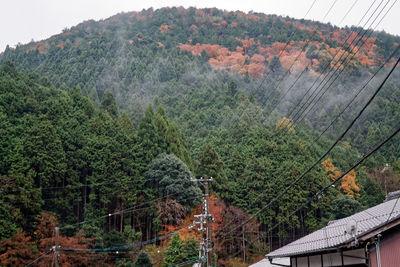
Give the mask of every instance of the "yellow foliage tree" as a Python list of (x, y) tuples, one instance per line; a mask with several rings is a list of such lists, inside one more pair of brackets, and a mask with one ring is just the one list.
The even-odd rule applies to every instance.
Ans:
[[(341, 186), (340, 184), (339, 189), (344, 193), (348, 195), (354, 196), (359, 195), (358, 193), (360, 190), (359, 186), (356, 183), (356, 173), (353, 169), (347, 174), (342, 178)], [(333, 159), (329, 158), (327, 159), (321, 163), (327, 173), (329, 178), (334, 181), (338, 177), (343, 173), (333, 165), (332, 160)]]
[(353, 170), (352, 170), (342, 178), (342, 182), (339, 188), (341, 190), (346, 194), (353, 196), (358, 195), (356, 196), (360, 195), (358, 193), (360, 190), (359, 186), (356, 183), (356, 172)]
[(295, 131), (292, 122), (293, 124), (293, 120), (289, 118), (285, 117), (284, 117), (276, 123), (276, 129), (283, 130), (287, 130), (288, 132), (292, 134), (296, 132)]

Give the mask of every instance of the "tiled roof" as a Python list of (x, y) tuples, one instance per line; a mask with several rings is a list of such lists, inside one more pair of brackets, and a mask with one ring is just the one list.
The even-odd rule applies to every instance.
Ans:
[(287, 266), (290, 265), (290, 258), (279, 258), (273, 259), (273, 263), (271, 264), (269, 260), (264, 258), (264, 259), (260, 261), (249, 266), (247, 267), (275, 267), (279, 266), (275, 264), (279, 264)]
[(345, 233), (348, 222), (355, 221), (357, 225), (357, 232), (356, 236), (362, 236), (396, 219), (400, 218), (400, 203), (399, 198), (387, 200), (387, 201), (383, 203), (360, 212), (348, 217), (330, 222), (327, 226), (276, 250), (268, 254), (267, 257), (287, 257), (297, 255), (304, 254), (335, 248), (348, 243), (354, 239), (350, 234)]

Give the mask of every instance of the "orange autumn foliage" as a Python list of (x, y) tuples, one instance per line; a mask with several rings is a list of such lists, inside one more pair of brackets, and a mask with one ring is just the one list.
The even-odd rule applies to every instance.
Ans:
[(16, 233), (9, 239), (0, 240), (0, 246), (2, 253), (0, 256), (0, 262), (2, 266), (23, 266), (29, 263), (35, 259), (39, 254), (31, 237), (28, 236), (23, 232), (20, 231)]
[(330, 179), (330, 180), (334, 180), (340, 176), (341, 175), (341, 171), (337, 169), (336, 168), (333, 164), (331, 158), (329, 158), (327, 159), (321, 163), (323, 166), (325, 170), (325, 172), (327, 172)]
[[(213, 227), (214, 232), (222, 228), (223, 222), (223, 215), (225, 211), (224, 207), (226, 207), (222, 200), (218, 199), (215, 195), (210, 195), (209, 202), (209, 208), (210, 212), (213, 216), (214, 220)], [(185, 218), (181, 225), (172, 225), (164, 224), (162, 225), (163, 229), (159, 235), (164, 235), (169, 234), (178, 230), (182, 228), (190, 225), (196, 220), (195, 215), (202, 213), (202, 204), (199, 204), (192, 212), (192, 213), (185, 217)], [(194, 237), (194, 238), (199, 240), (200, 236), (198, 231), (195, 226), (192, 228), (186, 229), (178, 233), (182, 239), (186, 240), (190, 237)], [(162, 243), (168, 243), (168, 239), (167, 239)]]
[[(348, 195), (354, 196), (358, 196), (359, 194), (358, 193), (360, 190), (359, 186), (356, 183), (356, 173), (353, 169), (349, 173), (344, 176), (341, 180), (341, 184), (339, 188), (342, 192)], [(332, 162), (332, 158), (327, 159), (321, 163), (325, 170), (328, 174), (328, 176), (332, 181), (336, 179), (342, 175), (342, 172), (336, 168)]]
[[(43, 212), (35, 217), (38, 222), (38, 224), (34, 232), (34, 236), (36, 240), (40, 240), (38, 247), (42, 254), (43, 253), (49, 250), (53, 246), (55, 241), (54, 236), (54, 227), (58, 225), (57, 218), (51, 213), (47, 212)], [(92, 248), (94, 244), (93, 239), (85, 237), (83, 230), (71, 237), (59, 235), (59, 242), (60, 246), (64, 247), (73, 248)], [(74, 254), (60, 253), (60, 260), (61, 266), (79, 266), (96, 265), (95, 261), (89, 257), (87, 257), (78, 253)], [(44, 256), (41, 262), (42, 266), (46, 265), (42, 265), (47, 262), (51, 262), (53, 255), (51, 252), (49, 255)]]
[(265, 57), (259, 54), (254, 54), (251, 58), (251, 62), (253, 63), (260, 64), (264, 64), (265, 60)]
[(161, 25), (159, 28), (160, 32), (166, 32), (169, 28), (169, 26), (167, 25)]
[(275, 42), (269, 47), (267, 47), (259, 50), (267, 55), (268, 55), (269, 60), (276, 56), (280, 55), (280, 57), (284, 56), (288, 54), (288, 51), (290, 51), (292, 47), (290, 44), (288, 45), (285, 44), (287, 43)]
[(259, 77), (265, 72), (265, 68), (264, 64), (254, 63), (249, 63), (251, 64), (247, 65), (247, 71), (250, 76), (255, 77)]
[(311, 67), (314, 69), (318, 69), (319, 67), (319, 60), (314, 58), (315, 59), (312, 59)]
[[(87, 257), (87, 255), (78, 253), (59, 253), (59, 261), (61, 266), (69, 267), (76, 266), (81, 266), (96, 265), (96, 260), (91, 257)], [(93, 243), (91, 239), (87, 239), (82, 230), (75, 235), (75, 236), (71, 237), (63, 236), (59, 236), (59, 243), (61, 247), (72, 248), (80, 248), (82, 249), (93, 248), (92, 243)], [(52, 237), (41, 239), (40, 244), (41, 251), (46, 251), (54, 245), (54, 238)], [(44, 261), (51, 261), (52, 256), (54, 255), (50, 254), (44, 257)]]
[(253, 21), (260, 21), (261, 18), (257, 16), (252, 14), (248, 14), (247, 17), (249, 19)]
[[(183, 51), (190, 51), (194, 55), (201, 56), (201, 54), (204, 50), (210, 57), (209, 62), (210, 66), (215, 69), (232, 71), (236, 73), (244, 74), (248, 73), (250, 76), (257, 77), (261, 76), (265, 71), (265, 66), (264, 64), (265, 60), (264, 56), (259, 54), (255, 54), (252, 56), (250, 64), (246, 65), (245, 62), (249, 57), (247, 55), (243, 55), (243, 47), (237, 47), (235, 51), (231, 51), (224, 47), (217, 45), (203, 44), (201, 45), (197, 43), (196, 45), (183, 44), (179, 44), (179, 48)], [(253, 38), (248, 40), (241, 40), (243, 44), (247, 48), (255, 43)]]
[(352, 170), (342, 178), (342, 182), (338, 189), (340, 189), (346, 194), (354, 196), (357, 195), (358, 197), (360, 189), (358, 185), (356, 183), (356, 172), (353, 170)]
[(354, 43), (354, 41), (358, 36), (359, 35), (355, 32), (351, 32), (348, 38), (347, 39), (347, 43), (349, 44)]
[(288, 130), (289, 133), (295, 133), (295, 131), (293, 127), (293, 120), (289, 118), (285, 117), (284, 117), (276, 123), (276, 129), (281, 130)]
[(214, 195), (210, 195), (210, 202), (209, 206), (210, 212), (213, 216), (214, 221), (213, 230), (216, 231), (220, 230), (223, 225), (223, 218), (224, 210), (223, 205), (224, 207), (223, 201), (219, 199)]
[(242, 47), (238, 46), (236, 48), (236, 52), (243, 53), (243, 51), (244, 51)]
[(247, 52), (250, 47), (255, 45), (256, 44), (254, 40), (254, 38), (246, 39), (244, 39), (236, 38), (236, 40), (241, 42), (242, 44), (243, 50), (244, 48), (245, 53), (247, 53)]
[(290, 67), (291, 69), (291, 73), (295, 73), (294, 74), (302, 72), (310, 63), (310, 60), (307, 58), (305, 53), (303, 52), (302, 51), (300, 55), (300, 50), (296, 50), (289, 53), (288, 53), (281, 57), (280, 60), (282, 67), (287, 71)]
[(304, 25), (299, 22), (296, 22), (296, 28), (300, 29), (298, 30), (303, 30), (307, 31), (311, 34), (315, 33), (314, 32), (314, 30), (309, 27)]

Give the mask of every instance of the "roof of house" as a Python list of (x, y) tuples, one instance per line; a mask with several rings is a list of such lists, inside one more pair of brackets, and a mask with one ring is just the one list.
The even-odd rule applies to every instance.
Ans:
[(350, 243), (355, 239), (351, 234), (346, 233), (346, 227), (350, 221), (354, 221), (357, 225), (356, 230), (356, 237), (361, 237), (400, 218), (400, 206), (399, 195), (397, 198), (393, 198), (393, 193), (383, 203), (360, 212), (348, 217), (329, 222), (327, 226), (297, 240), (274, 251), (266, 255), (268, 258), (283, 257), (288, 257), (292, 256), (312, 253), (337, 248)]
[[(260, 261), (249, 266), (250, 267), (275, 267), (281, 265), (285, 265), (289, 266), (290, 264), (290, 258), (277, 258), (273, 260), (273, 264), (272, 262), (271, 264), (269, 260), (264, 258), (264, 259)], [(275, 265), (278, 264), (280, 265)], [(274, 264), (275, 263), (277, 264)]]

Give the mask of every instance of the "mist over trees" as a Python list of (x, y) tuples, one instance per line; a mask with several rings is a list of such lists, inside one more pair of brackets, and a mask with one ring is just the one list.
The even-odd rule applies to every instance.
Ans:
[[(323, 226), (330, 220), (341, 218), (381, 202), (386, 193), (400, 188), (400, 136), (396, 137), (317, 201), (288, 218), (290, 213), (338, 176), (393, 131), (400, 120), (400, 73), (396, 69), (383, 89), (345, 137), (324, 160), (282, 197), (243, 228), (228, 233), (273, 199), (321, 155), (347, 126), (388, 71), (389, 62), (318, 141), (314, 141), (400, 43), (400, 38), (379, 31), (363, 39), (357, 53), (345, 40), (348, 34), (356, 38), (357, 28), (339, 28), (316, 22), (255, 13), (231, 12), (219, 10), (175, 7), (118, 14), (103, 21), (86, 21), (46, 40), (7, 48), (0, 56), (0, 260), (4, 266), (27, 264), (53, 246), (53, 228), (58, 225), (61, 229), (60, 245), (65, 247), (90, 249), (123, 246), (153, 239), (190, 225), (195, 215), (201, 212), (202, 187), (191, 181), (190, 177), (213, 177), (210, 187), (212, 195), (211, 208), (215, 221), (215, 236), (225, 236), (215, 244), (218, 265), (227, 266), (246, 240), (246, 252), (250, 262), (266, 252)], [(167, 266), (195, 259), (198, 255), (198, 235), (190, 228), (164, 241), (160, 240), (144, 247), (133, 247), (118, 254), (107, 252), (98, 257), (75, 256), (67, 253), (61, 254), (60, 261), (74, 265)], [(301, 98), (312, 85), (323, 81), (325, 65), (342, 72), (323, 97), (302, 119), (296, 120), (294, 109), (302, 106)], [(350, 56), (346, 67), (329, 62), (338, 62), (337, 53)], [(51, 263), (51, 255), (45, 255), (42, 263)], [(283, 224), (272, 232), (267, 231), (277, 223)], [(304, 50), (300, 49), (309, 39), (313, 40)]]

